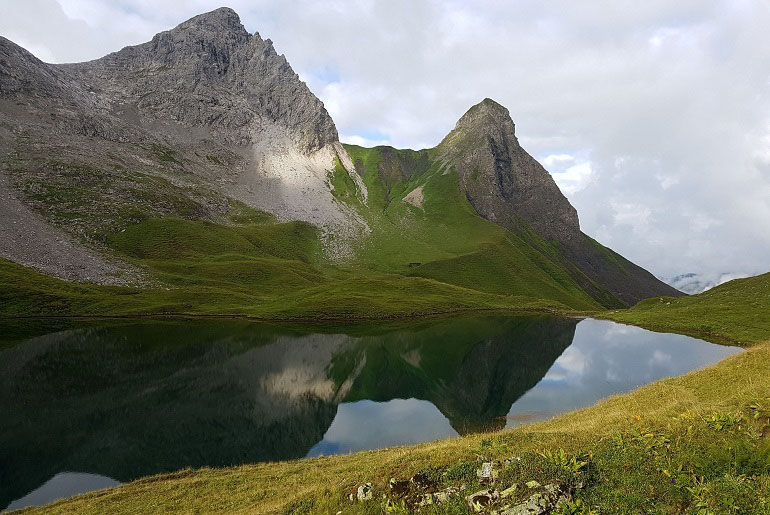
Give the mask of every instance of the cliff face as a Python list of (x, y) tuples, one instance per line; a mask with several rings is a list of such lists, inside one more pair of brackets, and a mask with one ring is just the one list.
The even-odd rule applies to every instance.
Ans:
[(241, 24), (237, 14), (229, 8), (221, 8), (209, 13), (197, 16), (168, 31), (157, 34), (150, 42), (127, 48), (94, 61), (57, 67), (82, 81), (90, 93), (100, 98), (101, 104), (106, 110), (150, 128), (155, 124), (177, 123), (185, 127), (207, 129), (216, 137), (227, 143), (242, 145), (256, 142), (268, 135), (272, 137), (276, 132), (284, 136), (303, 152), (313, 152), (338, 141), (335, 125), (321, 102), (296, 75), (283, 56), (277, 54), (270, 40), (263, 40), (258, 34), (250, 35)]

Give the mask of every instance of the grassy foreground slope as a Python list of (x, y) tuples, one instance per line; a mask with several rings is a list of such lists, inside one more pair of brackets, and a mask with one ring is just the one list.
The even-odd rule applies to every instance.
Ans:
[[(588, 513), (589, 507), (602, 513), (770, 513), (770, 331), (765, 320), (747, 330), (742, 322), (760, 319), (769, 312), (756, 294), (767, 293), (768, 275), (732, 282), (709, 293), (691, 297), (679, 308), (697, 317), (688, 327), (707, 325), (719, 331), (708, 335), (738, 342), (750, 348), (711, 367), (676, 378), (667, 379), (552, 420), (495, 433), (481, 434), (411, 447), (394, 448), (351, 455), (220, 469), (185, 470), (178, 473), (148, 478), (115, 488), (74, 497), (31, 512), (52, 513), (130, 513), (152, 511), (347, 513), (383, 512), (380, 495), (387, 492), (390, 477), (407, 478), (421, 471), (442, 487), (465, 485), (467, 493), (481, 487), (475, 478), (480, 458), (501, 460), (515, 455), (523, 458), (501, 468), (498, 489), (535, 479), (542, 484), (555, 481), (574, 486), (576, 501), (561, 513)], [(462, 494), (440, 505), (425, 507), (427, 513), (468, 513)], [(372, 481), (376, 499), (362, 504), (347, 500), (358, 485)], [(629, 316), (645, 316), (645, 323), (656, 324), (655, 308), (643, 306), (628, 311)], [(673, 327), (679, 318), (663, 318), (658, 327)], [(528, 489), (519, 487), (513, 498), (526, 498)], [(748, 299), (742, 310), (736, 310), (739, 299)], [(560, 448), (567, 454), (565, 460), (558, 457)]]

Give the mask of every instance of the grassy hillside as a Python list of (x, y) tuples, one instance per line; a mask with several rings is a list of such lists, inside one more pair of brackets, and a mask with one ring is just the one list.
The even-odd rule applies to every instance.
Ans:
[(255, 211), (246, 224), (225, 225), (193, 220), (148, 218), (108, 237), (107, 242), (118, 255), (144, 270), (150, 281), (147, 286), (134, 288), (69, 283), (4, 260), (0, 260), (0, 313), (5, 316), (123, 316), (156, 314), (237, 315), (274, 319), (319, 319), (404, 317), (483, 309), (543, 309), (569, 311), (574, 308), (529, 291), (513, 295), (444, 283), (433, 279), (362, 269), (341, 269), (327, 262), (322, 255), (317, 229), (301, 222), (279, 223)]
[(243, 316), (266, 319), (297, 320), (380, 319), (418, 316), (479, 310), (540, 310), (570, 312), (569, 308), (555, 302), (527, 297), (498, 296), (427, 280), (387, 275), (325, 280), (314, 286), (306, 274), (312, 274), (304, 264), (296, 264), (296, 270), (286, 270), (287, 263), (266, 259), (225, 256), (220, 260), (212, 259), (191, 263), (177, 262), (163, 263), (158, 266), (159, 276), (169, 281), (172, 286), (134, 288), (68, 283), (4, 260), (0, 260), (0, 313), (7, 317), (55, 316), (126, 316), (159, 315)]
[[(543, 485), (555, 482), (575, 487), (575, 501), (560, 512), (565, 513), (656, 513), (770, 513), (770, 332), (766, 320), (768, 274), (734, 282), (682, 302), (678, 316), (666, 318), (670, 304), (640, 306), (626, 312), (651, 324), (673, 324), (686, 319), (685, 311), (695, 317), (689, 327), (710, 326), (714, 338), (727, 338), (753, 348), (706, 369), (649, 385), (632, 393), (607, 399), (592, 407), (510, 431), (475, 435), (411, 447), (393, 448), (350, 455), (219, 469), (188, 470), (141, 480), (116, 488), (75, 497), (32, 512), (51, 513), (125, 513), (159, 511), (342, 513), (382, 513), (381, 494), (390, 492), (387, 485), (391, 477), (408, 478), (420, 471), (439, 488), (465, 486), (465, 492), (440, 505), (425, 508), (426, 513), (468, 513), (463, 496), (481, 487), (475, 475), (481, 459), (502, 460), (516, 455), (522, 459), (500, 464), (497, 486), (500, 490), (518, 482), (512, 499), (524, 499), (534, 491), (522, 486), (532, 479)], [(364, 482), (373, 482), (374, 500), (361, 504), (349, 501), (347, 496)], [(746, 330), (744, 323), (763, 319)]]
[[(515, 294), (553, 299), (577, 309), (591, 309), (602, 305), (580, 288), (571, 274), (558, 259), (555, 246), (541, 238), (533, 231), (514, 234), (480, 217), (460, 190), (456, 171), (433, 158), (432, 150), (414, 151), (383, 147), (367, 148), (345, 145), (369, 191), (366, 207), (357, 198), (349, 201), (366, 219), (373, 231), (356, 249), (357, 267), (395, 272), (410, 276), (423, 277), (497, 294)], [(346, 173), (341, 168), (337, 174)]]
[[(457, 173), (434, 159), (431, 152), (347, 146), (369, 193), (365, 203), (353, 180), (340, 164), (328, 178), (338, 201), (352, 206), (367, 222), (372, 232), (353, 243), (351, 259), (333, 262), (325, 255), (320, 230), (304, 222), (279, 223), (273, 216), (231, 200), (212, 197), (206, 201), (221, 207), (217, 215), (182, 206), (186, 193), (180, 189), (153, 187), (176, 200), (165, 203), (168, 212), (161, 212), (143, 201), (131, 205), (130, 194), (120, 201), (119, 209), (105, 200), (90, 202), (84, 212), (54, 197), (35, 197), (41, 208), (51, 202), (57, 217), (77, 216), (82, 237), (143, 272), (146, 284), (131, 288), (69, 284), (5, 261), (0, 261), (0, 316), (100, 316), (164, 314), (238, 315), (266, 318), (390, 318), (483, 309), (549, 309), (563, 312), (592, 311), (619, 304), (611, 294), (564, 264), (555, 245), (529, 230), (514, 234), (478, 216), (459, 188)], [(93, 189), (83, 180), (83, 199)]]
[(675, 332), (708, 338), (712, 340), (745, 345), (753, 345), (767, 340), (770, 334), (770, 272), (756, 277), (734, 280), (692, 297), (672, 298), (663, 297), (645, 300), (630, 309), (607, 312), (601, 315), (606, 318), (658, 330)]

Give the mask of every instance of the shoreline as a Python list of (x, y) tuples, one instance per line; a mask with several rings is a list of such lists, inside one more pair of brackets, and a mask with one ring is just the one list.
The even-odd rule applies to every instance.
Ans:
[(341, 323), (350, 322), (351, 324), (372, 322), (413, 321), (448, 318), (456, 316), (479, 314), (540, 314), (579, 319), (589, 318), (595, 315), (590, 312), (563, 312), (555, 309), (545, 308), (480, 308), (478, 309), (448, 310), (422, 314), (404, 315), (337, 317), (303, 317), (277, 318), (232, 314), (161, 313), (124, 315), (46, 315), (12, 316), (0, 315), (0, 321), (51, 320), (150, 320), (178, 319), (183, 320), (207, 319), (240, 320), (265, 323), (291, 323), (306, 324)]

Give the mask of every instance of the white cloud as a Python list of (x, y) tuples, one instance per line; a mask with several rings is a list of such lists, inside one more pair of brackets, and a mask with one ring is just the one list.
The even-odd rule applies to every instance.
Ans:
[(680, 183), (679, 177), (670, 175), (664, 175), (658, 172), (655, 176), (659, 183), (662, 189), (666, 190)]
[(542, 164), (553, 171), (553, 168), (557, 167), (561, 167), (565, 165), (571, 165), (575, 163), (575, 157), (571, 155), (567, 154), (550, 154), (541, 160)]
[(648, 367), (659, 366), (670, 366), (672, 362), (672, 355), (659, 349), (656, 349), (651, 356), (648, 361)]
[(614, 200), (610, 200), (610, 205), (613, 215), (614, 225), (619, 226), (629, 226), (634, 233), (641, 235), (648, 234), (650, 227), (650, 221), (652, 214), (651, 209), (643, 204), (625, 203)]
[(389, 142), (386, 140), (369, 139), (361, 136), (355, 135), (348, 135), (340, 134), (340, 141), (351, 144), (366, 147), (371, 147), (383, 145), (387, 145)]
[(550, 154), (541, 160), (544, 167), (549, 170), (560, 189), (567, 195), (573, 194), (585, 188), (590, 183), (593, 173), (590, 162), (580, 159), (568, 154)]
[[(770, 9), (765, 2), (718, 0), (584, 2), (523, 0), (518, 2), (440, 0), (379, 2), (232, 0), (228, 4), (239, 12), (246, 28), (270, 38), (326, 105), (347, 141), (386, 141), (397, 146), (413, 148), (436, 145), (469, 106), (488, 96), (509, 107), (521, 142), (531, 154), (543, 157), (565, 155), (575, 158), (571, 163), (550, 160), (554, 178), (578, 210), (583, 230), (658, 275), (670, 276), (689, 271), (708, 273), (756, 273), (767, 271), (770, 252)], [(95, 58), (126, 45), (139, 43), (195, 14), (218, 7), (220, 0), (125, 0), (110, 2), (95, 0), (30, 0), (22, 2), (3, 1), (0, 33), (57, 62)]]

